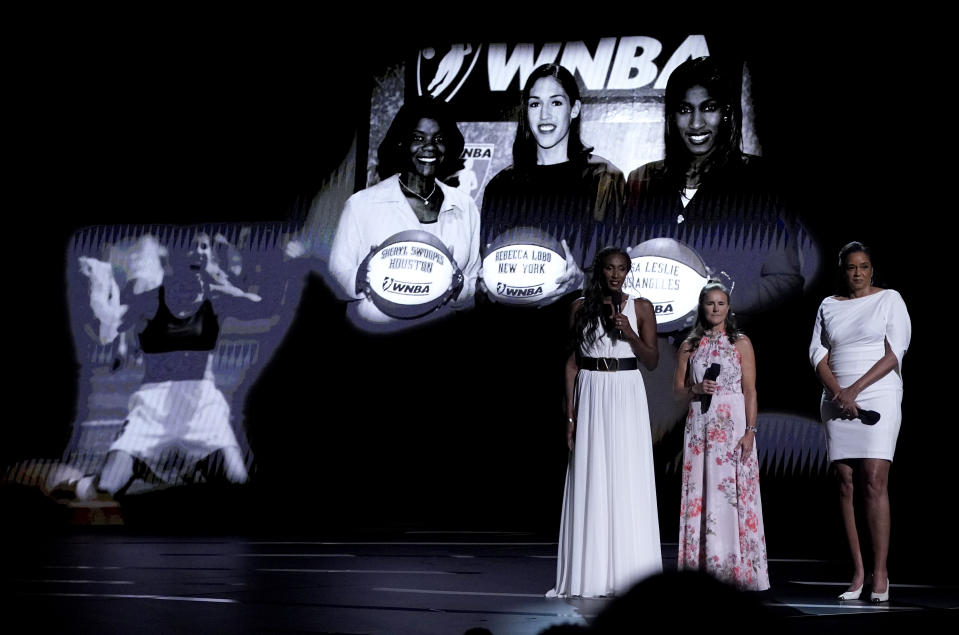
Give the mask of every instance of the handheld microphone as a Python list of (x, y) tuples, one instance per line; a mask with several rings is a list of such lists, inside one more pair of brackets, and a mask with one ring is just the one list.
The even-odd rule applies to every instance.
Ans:
[[(704, 380), (708, 380), (715, 381), (719, 374), (721, 369), (720, 363), (712, 363), (705, 372), (704, 376)], [(704, 394), (700, 400), (701, 409), (701, 413), (707, 412), (711, 403), (712, 394)]]
[[(622, 293), (618, 291), (611, 292), (612, 312), (612, 316), (614, 317), (620, 313), (621, 313)], [(622, 333), (621, 329), (616, 328), (616, 334), (617, 338), (622, 339)]]
[(861, 408), (857, 408), (858, 414), (857, 416), (853, 416), (844, 412), (840, 416), (841, 419), (846, 419), (853, 420), (858, 418), (863, 425), (876, 425), (881, 417), (878, 411), (869, 410)]

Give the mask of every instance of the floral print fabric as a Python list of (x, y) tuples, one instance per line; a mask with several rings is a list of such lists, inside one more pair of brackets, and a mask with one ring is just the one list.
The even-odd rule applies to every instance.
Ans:
[(737, 444), (745, 433), (746, 419), (740, 355), (723, 332), (715, 337), (704, 337), (688, 361), (693, 384), (702, 381), (706, 369), (713, 363), (720, 363), (721, 369), (717, 381), (719, 388), (712, 398), (709, 408), (703, 414), (699, 400), (691, 402), (686, 422), (682, 480), (682, 491), (678, 561), (678, 569), (702, 570), (743, 590), (763, 590), (769, 588), (765, 540), (762, 516), (756, 445), (744, 460), (740, 460)]

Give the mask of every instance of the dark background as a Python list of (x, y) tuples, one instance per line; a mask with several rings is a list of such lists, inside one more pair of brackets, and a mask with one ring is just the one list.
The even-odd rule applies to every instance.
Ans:
[[(939, 39), (932, 26), (788, 15), (766, 26), (740, 20), (677, 25), (676, 18), (639, 14), (631, 21), (598, 16), (551, 28), (533, 17), (500, 15), (462, 21), (410, 13), (383, 19), (245, 15), (57, 15), (29, 21), (14, 49), (9, 95), (13, 162), (7, 240), (9, 294), (4, 313), (8, 363), (6, 413), (0, 450), (4, 465), (23, 459), (60, 456), (75, 415), (77, 371), (64, 290), (66, 242), (78, 228), (94, 224), (234, 222), (302, 219), (309, 201), (342, 159), (368, 114), (371, 76), (424, 41), (543, 39), (567, 40), (614, 35), (702, 32), (738, 45), (752, 72), (758, 129), (764, 156), (778, 167), (789, 195), (819, 239), (828, 272), (841, 245), (855, 238), (875, 247), (886, 285), (902, 292), (913, 320), (913, 341), (905, 363), (904, 420), (892, 473), (893, 557), (956, 561), (956, 550), (941, 533), (955, 504), (951, 475), (957, 436), (951, 415), (948, 362), (953, 236), (948, 160), (955, 144), (950, 102), (931, 48)], [(316, 274), (307, 281), (297, 319), (248, 399), (245, 420), (259, 469), (253, 484), (212, 504), (210, 491), (195, 499), (162, 497), (130, 508), (141, 527), (207, 528), (310, 534), (382, 527), (509, 528), (556, 532), (566, 456), (561, 426), (547, 439), (539, 429), (506, 425), (484, 377), (475, 376), (471, 360), (482, 354), (469, 316), (410, 336), (391, 339), (360, 337), (343, 324), (342, 309)], [(760, 404), (782, 404), (815, 417), (819, 390), (805, 353), (816, 305), (831, 290), (829, 276), (805, 299), (780, 308), (753, 328), (778, 345), (758, 351)], [(762, 481), (770, 555), (798, 545), (843, 549), (831, 483), (823, 474), (769, 474)], [(663, 540), (674, 540), (675, 489), (666, 477), (659, 485)], [(391, 418), (374, 405), (404, 391), (418, 396)], [(409, 366), (381, 364), (384, 359), (409, 360)], [(503, 338), (522, 337), (501, 324)]]

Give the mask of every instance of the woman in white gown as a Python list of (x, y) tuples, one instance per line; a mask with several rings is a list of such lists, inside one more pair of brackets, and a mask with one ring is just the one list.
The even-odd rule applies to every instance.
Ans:
[(573, 302), (571, 323), (572, 351), (566, 368), (567, 432), (570, 451), (559, 538), (556, 586), (546, 594), (550, 597), (597, 597), (621, 594), (638, 581), (662, 570), (651, 437), (645, 388), (638, 361), (651, 370), (658, 364), (655, 315), (648, 300), (630, 298), (622, 293), (622, 285), (631, 268), (628, 254), (617, 248), (605, 248), (597, 254), (585, 296)]
[(890, 519), (887, 483), (901, 421), (902, 377), (902, 359), (908, 347), (911, 333), (910, 319), (902, 298), (896, 291), (874, 286), (872, 254), (862, 243), (853, 242), (842, 248), (839, 259), (840, 275), (846, 294), (824, 298), (819, 308), (810, 345), (810, 360), (824, 386), (820, 415), (825, 423), (828, 454), (836, 472), (840, 488), (840, 507), (854, 565), (853, 578), (848, 590), (838, 597), (842, 600), (859, 599), (866, 578), (854, 508), (854, 487), (857, 476), (864, 493), (866, 518), (873, 554), (871, 601), (880, 602), (889, 600), (888, 574), (886, 568), (889, 539)]

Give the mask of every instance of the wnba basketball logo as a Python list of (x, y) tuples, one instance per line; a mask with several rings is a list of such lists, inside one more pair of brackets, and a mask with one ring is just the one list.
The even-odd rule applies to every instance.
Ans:
[(474, 68), (481, 52), (482, 44), (461, 43), (451, 45), (447, 50), (431, 48), (422, 49), (417, 56), (417, 91), (420, 96), (428, 96), (449, 102), (461, 88)]
[(654, 313), (658, 319), (660, 315), (664, 316), (670, 316), (674, 314), (673, 306), (671, 302), (657, 302), (653, 303), (654, 309)]
[(496, 293), (503, 298), (531, 298), (543, 295), (543, 289), (542, 285), (535, 285), (523, 287), (511, 286), (500, 282), (496, 284)]
[(430, 294), (430, 285), (413, 283), (396, 280), (388, 277), (383, 280), (382, 288), (384, 292), (390, 292), (396, 294), (410, 296), (424, 296)]

